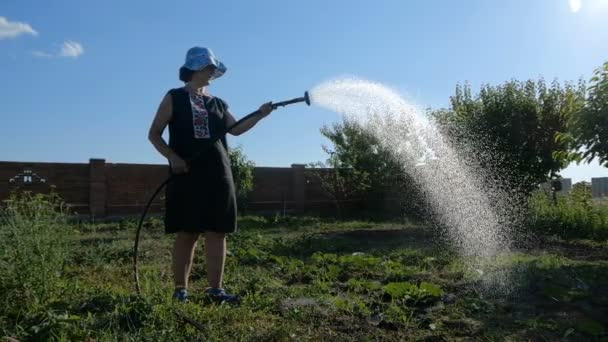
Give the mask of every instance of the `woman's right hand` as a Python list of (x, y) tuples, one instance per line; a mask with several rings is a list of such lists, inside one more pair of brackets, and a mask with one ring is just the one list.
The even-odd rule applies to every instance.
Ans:
[(272, 103), (273, 102), (268, 102), (261, 105), (258, 110), (262, 115), (264, 117), (270, 114), (274, 109)]
[(175, 156), (170, 159), (170, 163), (173, 173), (177, 174), (181, 174), (186, 173), (190, 170), (186, 162), (181, 157)]

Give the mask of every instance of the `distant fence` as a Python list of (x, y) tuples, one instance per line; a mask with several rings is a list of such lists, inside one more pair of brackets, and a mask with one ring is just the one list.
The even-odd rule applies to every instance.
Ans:
[[(46, 193), (52, 188), (71, 206), (76, 214), (85, 216), (100, 217), (130, 216), (139, 214), (156, 188), (168, 175), (168, 167), (164, 165), (106, 163), (104, 159), (90, 159), (89, 164), (24, 162), (0, 162), (0, 200), (6, 199), (11, 191), (23, 190)], [(294, 164), (290, 167), (256, 167), (253, 172), (254, 186), (245, 206), (248, 213), (269, 214), (301, 214), (330, 215), (335, 213), (335, 203), (322, 189), (317, 177), (311, 177), (302, 164)], [(346, 209), (357, 210), (370, 200), (359, 199), (342, 202), (341, 206)], [(151, 213), (161, 213), (164, 205), (163, 191), (151, 205)], [(318, 172), (328, 172), (321, 168)]]
[[(48, 192), (52, 187), (73, 209), (77, 215), (95, 217), (119, 217), (139, 215), (155, 189), (169, 174), (168, 165), (106, 163), (105, 159), (90, 159), (89, 163), (0, 162), (0, 201), (6, 199), (11, 191), (19, 189), (35, 192)], [(323, 189), (318, 178), (311, 175), (303, 164), (294, 164), (289, 167), (255, 167), (253, 174), (254, 186), (243, 209), (252, 214), (290, 214), (333, 215), (337, 213), (335, 202)], [(340, 207), (343, 214), (372, 212), (397, 213), (403, 208), (400, 198), (403, 194), (396, 194), (394, 189), (388, 189), (374, 198), (360, 198), (340, 202)], [(608, 196), (608, 177), (592, 178), (593, 196), (599, 198)], [(162, 213), (164, 205), (163, 191), (151, 206), (151, 213)], [(566, 193), (571, 187), (570, 179), (563, 179), (562, 193)], [(328, 172), (328, 169), (315, 169), (316, 172)]]

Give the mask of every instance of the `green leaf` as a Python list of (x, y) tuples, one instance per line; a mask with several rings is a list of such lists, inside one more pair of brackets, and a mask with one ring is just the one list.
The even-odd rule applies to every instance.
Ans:
[(416, 289), (415, 285), (408, 282), (391, 282), (384, 286), (384, 291), (394, 299), (399, 299), (404, 298), (414, 290)]
[(431, 283), (426, 282), (422, 282), (419, 287), (420, 291), (421, 291), (431, 296), (435, 297), (439, 297), (443, 295), (443, 291), (442, 290), (438, 285)]

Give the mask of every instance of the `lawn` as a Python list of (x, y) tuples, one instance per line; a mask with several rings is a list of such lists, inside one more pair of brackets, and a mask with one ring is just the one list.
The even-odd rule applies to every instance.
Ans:
[[(172, 303), (172, 275), (170, 269), (171, 236), (163, 235), (161, 221), (153, 218), (147, 222), (140, 247), (140, 267), (143, 296), (135, 295), (132, 266), (135, 223), (131, 221), (98, 224), (82, 223), (63, 227), (69, 238), (66, 247), (67, 264), (55, 276), (51, 286), (38, 301), (34, 289), (6, 290), (0, 322), (0, 334), (20, 340), (157, 341), (207, 340), (212, 341), (331, 341), (374, 340), (390, 341), (529, 340), (535, 341), (572, 340), (608, 340), (608, 244), (581, 240), (540, 239), (503, 256), (482, 272), (472, 268), (429, 228), (413, 224), (389, 222), (332, 222), (309, 218), (274, 218), (245, 217), (240, 219), (240, 232), (229, 237), (224, 287), (242, 296), (241, 305), (211, 304), (200, 294), (206, 285), (202, 240), (198, 248), (191, 280), (191, 303)], [(510, 273), (510, 281), (493, 290), (483, 279)], [(199, 324), (187, 323), (192, 318)]]

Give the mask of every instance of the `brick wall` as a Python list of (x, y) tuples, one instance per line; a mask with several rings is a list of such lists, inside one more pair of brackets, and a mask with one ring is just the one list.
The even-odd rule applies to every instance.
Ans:
[(261, 212), (282, 210), (293, 211), (294, 207), (294, 194), (292, 173), (290, 168), (255, 167), (253, 174), (254, 191), (250, 194), (247, 206), (248, 210)]
[[(0, 162), (0, 201), (6, 199), (11, 191), (18, 190), (47, 193), (52, 188), (69, 204), (78, 215), (98, 217), (110, 217), (139, 215), (151, 195), (168, 176), (168, 167), (164, 165), (132, 164), (117, 164), (107, 163), (102, 159), (91, 159), (88, 164), (63, 163), (15, 162)], [(306, 171), (303, 165), (295, 164), (290, 167), (279, 168), (271, 167), (255, 167), (254, 172), (254, 188), (245, 206), (247, 213), (258, 214), (291, 214), (336, 215), (336, 208), (334, 202), (323, 190), (317, 178)], [(388, 190), (379, 198), (350, 200), (339, 204), (343, 214), (351, 212), (358, 213), (366, 209), (373, 208), (387, 212), (391, 211), (398, 212), (402, 204), (397, 200), (400, 196)], [(604, 188), (608, 178), (592, 178), (592, 185), (595, 196), (605, 196)], [(150, 213), (162, 213), (164, 189), (153, 203)], [(315, 172), (329, 172), (318, 168)]]
[[(33, 192), (48, 193), (53, 185), (55, 190), (66, 202), (71, 204), (76, 212), (89, 215), (89, 193), (90, 189), (89, 174), (89, 164), (53, 163), (8, 162), (7, 162), (0, 162), (0, 200), (6, 199), (11, 191), (20, 190), (29, 190)], [(32, 183), (24, 183), (24, 178), (28, 171), (32, 171)]]
[[(115, 216), (128, 215), (136, 213), (140, 213), (150, 197), (162, 182), (168, 177), (169, 173), (168, 167), (164, 165), (124, 164), (106, 164), (105, 168), (107, 197), (106, 202), (107, 216)], [(150, 212), (160, 212), (163, 205), (164, 190), (155, 199), (150, 209)]]
[[(0, 200), (6, 199), (12, 190), (29, 190), (33, 192), (48, 192), (52, 187), (66, 202), (72, 206), (77, 214), (96, 217), (107, 217), (139, 215), (149, 198), (157, 188), (168, 176), (168, 169), (166, 165), (131, 164), (119, 164), (107, 163), (102, 159), (91, 159), (88, 164), (17, 162), (0, 162)], [(324, 193), (317, 179), (309, 175), (305, 170), (304, 165), (295, 164), (290, 167), (281, 168), (267, 167), (255, 167), (254, 172), (254, 188), (246, 205), (247, 212), (265, 214), (279, 213), (292, 214), (306, 213), (313, 214), (325, 214), (334, 212), (334, 205), (330, 198)], [(150, 212), (157, 213), (162, 212), (164, 189), (153, 203)], [(31, 181), (24, 182), (25, 177), (31, 177)]]

